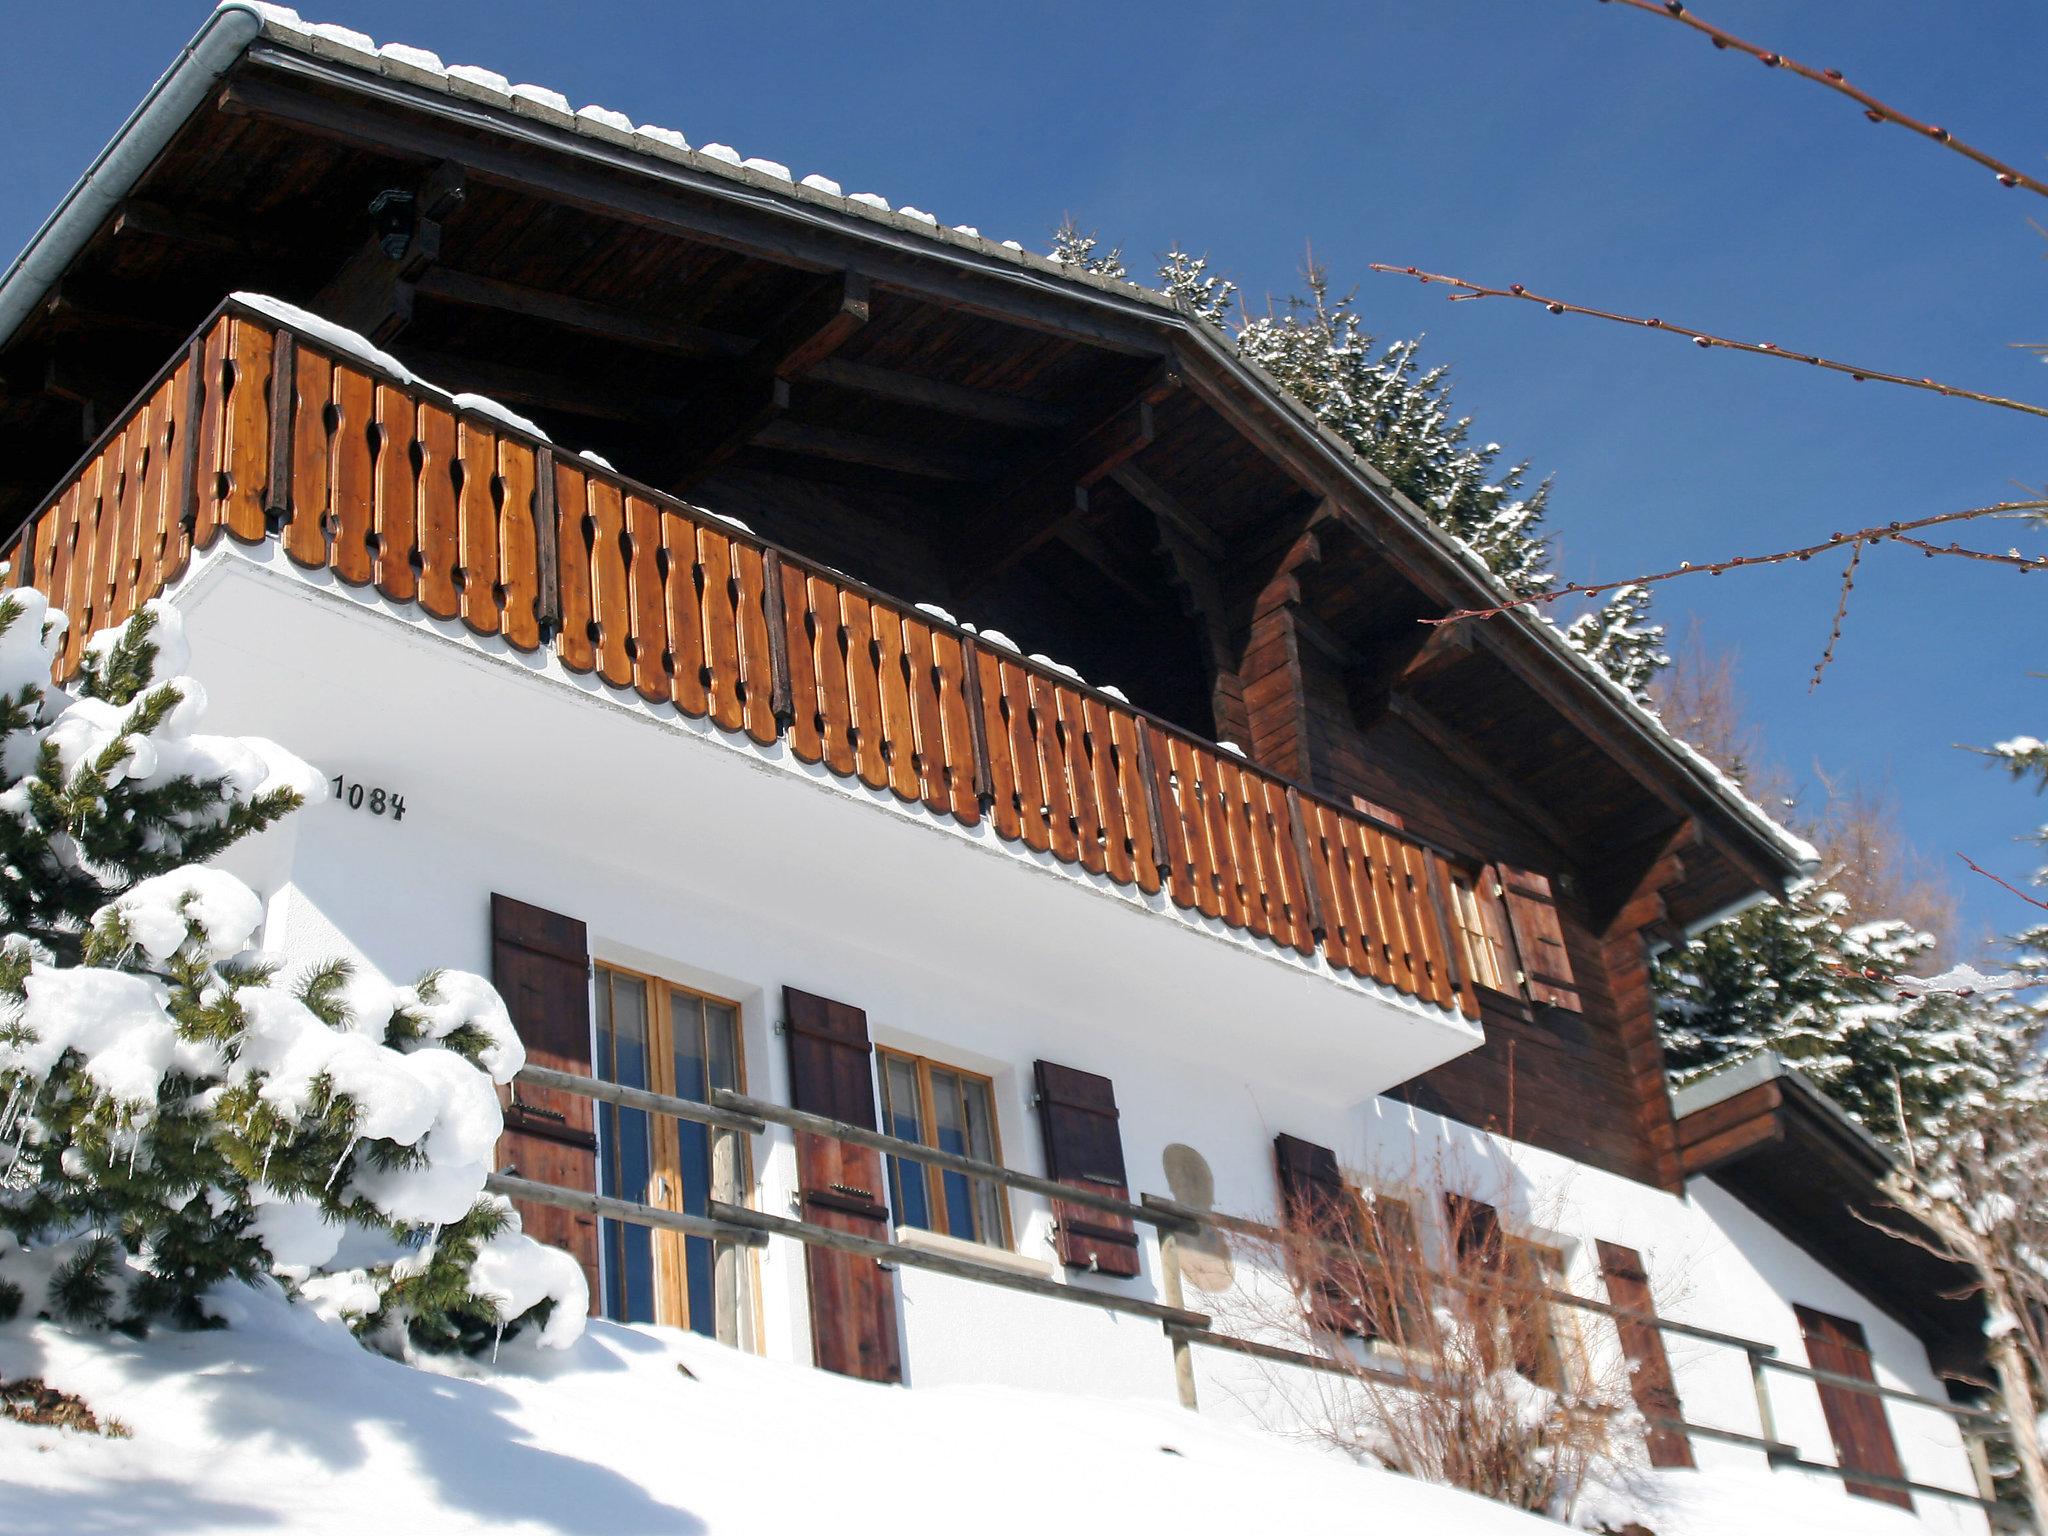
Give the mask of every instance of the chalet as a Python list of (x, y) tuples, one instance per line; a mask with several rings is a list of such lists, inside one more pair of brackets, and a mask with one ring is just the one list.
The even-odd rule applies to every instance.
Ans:
[[(586, 1266), (596, 1308), (882, 1382), (1007, 1381), (1253, 1411), (1315, 1362), (1227, 1334), (1232, 1291), (1264, 1283), (1203, 1222), (1279, 1217), (1311, 1186), (1409, 1198), (1421, 1243), (1444, 1193), (1479, 1206), (1532, 1255), (1573, 1328), (1620, 1340), (1660, 1464), (1767, 1467), (1904, 1504), (1942, 1531), (1985, 1528), (1943, 1371), (1969, 1367), (1954, 1322), (1875, 1240), (1852, 1239), (1827, 1189), (1769, 1159), (1842, 1133), (1777, 1076), (1746, 1103), (1667, 1092), (1647, 974), (1653, 950), (1803, 877), (1813, 856), (1544, 625), (1519, 612), (1442, 628), (1421, 622), (1495, 599), (1486, 570), (1204, 326), (1164, 299), (837, 184), (278, 9), (231, 0), (214, 14), (0, 281), (0, 513), (12, 585), (35, 585), (71, 618), (66, 669), (87, 635), (161, 594), (182, 608), (221, 728), (272, 735), (332, 773), (331, 797), (252, 846), (243, 872), (268, 896), (265, 946), (296, 961), (352, 953), (396, 976), (453, 963), (495, 975), (535, 1063), (508, 1110), (500, 1186)], [(1749, 1113), (1793, 1117), (1741, 1140), (1724, 1134)], [(1828, 1167), (1869, 1180), (1867, 1155), (1841, 1150)]]

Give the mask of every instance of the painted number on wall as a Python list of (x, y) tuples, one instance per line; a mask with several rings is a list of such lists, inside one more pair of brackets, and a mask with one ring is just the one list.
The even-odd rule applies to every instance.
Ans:
[(345, 775), (335, 775), (330, 779), (337, 801), (352, 810), (365, 810), (377, 816), (388, 816), (395, 821), (402, 820), (406, 809), (403, 796), (379, 787), (366, 786), (360, 782), (346, 780)]

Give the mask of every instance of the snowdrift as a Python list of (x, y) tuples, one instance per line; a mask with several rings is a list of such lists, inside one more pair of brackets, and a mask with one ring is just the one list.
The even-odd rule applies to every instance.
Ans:
[[(0, 1327), (0, 1378), (40, 1375), (131, 1430), (128, 1440), (0, 1422), (0, 1529), (96, 1536), (254, 1531), (471, 1533), (735, 1536), (784, 1531), (1042, 1533), (1070, 1518), (1091, 1529), (1201, 1536), (1264, 1529), (1538, 1536), (1558, 1525), (1178, 1409), (993, 1388), (880, 1388), (741, 1354), (682, 1331), (596, 1323), (566, 1351), (508, 1342), (496, 1363), (463, 1363), (461, 1376), (412, 1368), (366, 1351), (340, 1326), (271, 1292), (232, 1287), (215, 1298), (230, 1327), (207, 1333), (158, 1332), (143, 1342), (23, 1320)], [(1658, 1536), (1702, 1536), (1797, 1528), (1806, 1536), (1916, 1532), (1917, 1522), (1833, 1489), (1760, 1473), (1751, 1478), (1666, 1476)]]

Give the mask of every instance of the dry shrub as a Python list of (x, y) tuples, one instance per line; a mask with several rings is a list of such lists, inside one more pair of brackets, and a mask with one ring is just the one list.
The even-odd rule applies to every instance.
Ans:
[(129, 1438), (132, 1432), (116, 1418), (103, 1419), (78, 1395), (49, 1386), (39, 1377), (30, 1376), (9, 1381), (0, 1380), (0, 1417), (30, 1426), (62, 1428), (119, 1439)]
[(1596, 1317), (1547, 1298), (1567, 1284), (1559, 1249), (1503, 1227), (1494, 1206), (1460, 1195), (1435, 1178), (1382, 1187), (1401, 1191), (1366, 1194), (1327, 1182), (1290, 1191), (1284, 1224), (1269, 1236), (1236, 1239), (1249, 1263), (1287, 1276), (1286, 1287), (1240, 1287), (1219, 1311), (1234, 1332), (1318, 1355), (1331, 1365), (1315, 1377), (1313, 1405), (1295, 1405), (1316, 1439), (1432, 1483), (1456, 1487), (1524, 1509), (1568, 1520), (1589, 1483), (1625, 1481), (1644, 1428), (1630, 1401), (1628, 1366), (1617, 1345), (1588, 1343)]

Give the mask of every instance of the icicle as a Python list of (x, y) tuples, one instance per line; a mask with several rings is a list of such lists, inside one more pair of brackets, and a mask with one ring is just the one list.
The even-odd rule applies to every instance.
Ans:
[(360, 1137), (352, 1137), (335, 1164), (323, 1189), (331, 1189), (336, 1179), (348, 1160), (359, 1141)]

